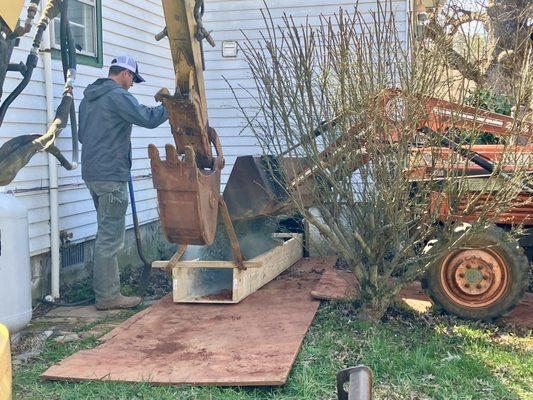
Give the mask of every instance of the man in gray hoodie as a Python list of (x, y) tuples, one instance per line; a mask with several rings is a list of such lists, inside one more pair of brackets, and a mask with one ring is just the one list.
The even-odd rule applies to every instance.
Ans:
[(123, 247), (125, 228), (125, 216), (128, 204), (128, 192), (127, 183), (130, 177), (131, 160), (131, 138), (132, 124), (152, 129), (167, 121), (168, 116), (166, 108), (162, 105), (155, 107), (147, 107), (140, 104), (128, 91), (133, 84), (145, 81), (139, 74), (136, 61), (128, 56), (119, 56), (111, 62), (108, 78), (99, 79), (85, 89), (84, 96), (79, 108), (79, 140), (82, 144), (82, 176), (91, 194), (97, 213), (98, 228), (95, 243), (93, 267), (93, 288), (95, 293), (96, 307), (101, 310), (134, 307), (140, 303), (140, 297), (124, 297), (120, 292), (120, 281), (117, 254)]

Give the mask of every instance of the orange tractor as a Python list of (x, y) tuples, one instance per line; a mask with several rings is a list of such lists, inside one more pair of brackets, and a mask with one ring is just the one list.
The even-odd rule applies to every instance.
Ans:
[[(483, 179), (494, 173), (503, 179), (513, 179), (513, 173), (520, 171), (524, 178), (516, 183), (521, 191), (506, 211), (498, 214), (494, 221), (494, 226), (460, 242), (460, 248), (442, 256), (427, 272), (422, 282), (427, 293), (436, 304), (449, 312), (465, 318), (478, 319), (488, 319), (500, 317), (517, 304), (528, 287), (530, 268), (530, 260), (533, 255), (533, 232), (529, 229), (533, 224), (533, 187), (531, 181), (533, 146), (529, 144), (492, 144), (472, 145), (467, 148), (459, 145), (449, 138), (449, 132), (454, 129), (476, 130), (502, 138), (510, 139), (511, 131), (519, 132), (520, 140), (529, 143), (533, 133), (533, 124), (524, 122), (519, 126), (515, 119), (505, 115), (431, 98), (426, 101), (427, 118), (419, 129), (423, 133), (440, 133), (444, 147), (437, 149), (424, 148), (416, 150), (437, 158), (431, 167), (427, 166), (413, 172), (414, 178), (424, 179), (428, 168), (453, 168), (466, 170), (468, 178), (472, 177), (472, 182), (469, 186), (470, 194), (461, 199), (455, 213), (450, 215), (452, 209), (442, 193), (434, 193), (434, 207), (438, 207), (442, 219), (449, 218), (458, 222), (472, 222), (477, 220), (477, 213), (464, 213), (469, 197), (477, 196), (477, 204), (482, 204), (497, 187), (484, 192)], [(506, 233), (514, 226), (521, 226), (525, 230), (518, 242), (508, 239)], [(452, 165), (447, 162), (454, 152), (460, 154), (465, 162)]]

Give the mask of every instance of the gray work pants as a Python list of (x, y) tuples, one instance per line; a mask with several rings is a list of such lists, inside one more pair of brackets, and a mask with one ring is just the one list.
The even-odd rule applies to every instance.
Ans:
[(97, 213), (97, 220), (98, 226), (94, 250), (93, 271), (93, 285), (96, 301), (111, 300), (117, 297), (120, 293), (120, 279), (117, 255), (124, 245), (125, 223), (125, 216), (128, 204), (128, 195), (127, 182), (111, 181), (85, 181), (93, 200)]

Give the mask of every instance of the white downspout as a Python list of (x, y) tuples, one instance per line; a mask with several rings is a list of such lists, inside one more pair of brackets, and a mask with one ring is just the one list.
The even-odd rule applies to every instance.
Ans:
[[(50, 217), (50, 241), (51, 263), (51, 293), (52, 301), (60, 297), (59, 289), (60, 279), (60, 256), (59, 251), (60, 247), (58, 203), (58, 171), (56, 158), (48, 152), (49, 193)], [(51, 124), (55, 118), (54, 105), (52, 65), (50, 31), (50, 25), (44, 33), (41, 48), (48, 50), (42, 53), (43, 59), (45, 92), (47, 116), (47, 129)]]

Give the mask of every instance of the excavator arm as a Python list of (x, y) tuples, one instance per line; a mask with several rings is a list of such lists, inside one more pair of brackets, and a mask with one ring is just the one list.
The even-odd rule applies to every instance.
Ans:
[[(175, 145), (166, 145), (166, 159), (162, 160), (155, 145), (149, 145), (153, 182), (157, 192), (162, 227), (168, 241), (182, 245), (194, 244), (199, 245), (211, 244), (215, 238), (219, 209), (230, 240), (234, 258), (238, 266), (243, 268), (243, 256), (223, 198), (220, 193), (220, 177), (224, 162), (221, 145), (215, 130), (209, 127), (203, 74), (204, 64), (201, 40), (205, 39), (214, 47), (214, 42), (202, 22), (204, 7), (204, 0), (162, 0), (166, 26), (156, 39), (168, 37), (174, 66), (176, 87), (173, 95), (166, 89), (162, 89), (157, 96), (164, 102), (169, 114), (169, 119)], [(211, 152), (214, 146), (216, 156)]]
[(196, 162), (199, 168), (212, 168), (213, 162), (211, 144), (216, 148), (217, 156), (222, 157), (222, 150), (215, 131), (209, 128), (207, 114), (207, 108), (203, 73), (204, 65), (202, 47), (202, 39), (207, 39), (213, 47), (214, 42), (203, 26), (201, 18), (203, 13), (203, 0), (162, 0), (166, 24), (166, 26), (162, 33), (157, 36), (158, 40), (167, 35), (170, 45), (175, 73), (176, 89), (174, 95), (161, 96), (169, 112), (170, 122), (178, 154), (184, 155), (186, 146), (191, 146), (194, 150), (197, 158)]

